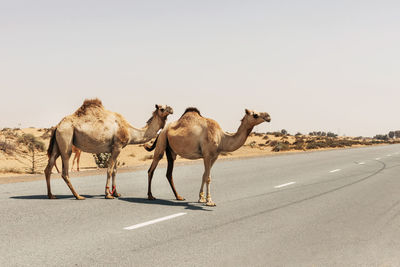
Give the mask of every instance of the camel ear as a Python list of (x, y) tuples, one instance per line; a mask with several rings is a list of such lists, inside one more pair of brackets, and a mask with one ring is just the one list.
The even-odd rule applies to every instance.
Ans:
[(156, 109), (159, 109), (159, 105), (157, 104), (155, 105)]
[(246, 109), (245, 110), (245, 111), (247, 115), (251, 115), (251, 114), (250, 110)]

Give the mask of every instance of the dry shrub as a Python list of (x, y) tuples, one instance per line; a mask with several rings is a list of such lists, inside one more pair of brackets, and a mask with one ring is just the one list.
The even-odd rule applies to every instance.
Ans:
[(13, 173), (20, 174), (25, 172), (17, 168), (1, 168), (0, 171), (0, 173)]
[(307, 142), (306, 149), (318, 149), (319, 147), (318, 143), (313, 140), (310, 140), (310, 142)]
[(108, 166), (108, 162), (111, 156), (111, 153), (101, 153), (97, 154), (93, 154), (94, 159), (96, 164), (99, 168), (107, 168)]
[(14, 143), (9, 140), (3, 140), (5, 141), (0, 141), (0, 150), (5, 152), (6, 153), (10, 155), (14, 154), (16, 150), (16, 147)]
[(152, 160), (154, 158), (153, 154), (149, 155), (147, 155), (141, 159), (143, 160), (141, 161)]
[(290, 148), (289, 144), (288, 144), (284, 142), (279, 142), (273, 147), (272, 151), (277, 152), (283, 151), (287, 151), (291, 149)]
[(52, 132), (54, 128), (46, 128), (42, 130), (45, 132), (41, 135), (42, 140), (43, 139), (49, 139), (51, 136)]
[(304, 145), (305, 147), (305, 143), (303, 139), (300, 139), (296, 140), (293, 144), (293, 149), (296, 150), (303, 150), (305, 149)]
[(256, 141), (252, 141), (249, 145), (251, 148), (255, 148), (256, 144), (257, 145)]
[(37, 139), (34, 135), (30, 134), (23, 134), (22, 136), (18, 137), (17, 141), (18, 143), (28, 147), (29, 151), (35, 151), (43, 152), (45, 149), (45, 144), (41, 141)]
[(269, 145), (272, 147), (276, 146), (278, 143), (278, 141), (276, 140), (271, 140), (273, 141), (269, 142)]

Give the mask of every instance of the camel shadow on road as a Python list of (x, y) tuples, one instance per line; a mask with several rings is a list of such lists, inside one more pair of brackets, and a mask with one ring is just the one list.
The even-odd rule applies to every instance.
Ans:
[[(49, 200), (47, 195), (25, 195), (23, 196), (13, 196), (9, 198), (14, 199), (19, 199), (32, 200), (47, 199)], [(58, 199), (67, 199), (76, 200), (74, 196), (72, 195), (56, 195), (56, 198), (58, 198), (52, 201), (56, 201)], [(104, 200), (104, 194), (103, 196), (99, 195), (81, 195), (84, 197), (88, 199), (95, 198), (103, 198)]]
[[(159, 205), (168, 206), (183, 207), (186, 209), (191, 210), (212, 211), (212, 208), (207, 207), (200, 203), (194, 202), (181, 201), (169, 200), (158, 199), (154, 200), (149, 200), (144, 198), (124, 197), (120, 197), (119, 200), (128, 202), (133, 203), (149, 205)], [(56, 195), (57, 199), (53, 200), (48, 199), (47, 195), (24, 195), (22, 196), (11, 196), (10, 199), (29, 200), (44, 200), (55, 201), (63, 199), (76, 200), (74, 196), (70, 195)], [(104, 195), (81, 195), (88, 199), (97, 199), (107, 201), (114, 201), (112, 200), (104, 200)]]
[(143, 198), (135, 198), (131, 197), (127, 198), (121, 197), (118, 200), (125, 201), (132, 203), (144, 204), (149, 205), (160, 205), (169, 206), (184, 207), (185, 209), (194, 210), (208, 211), (212, 211), (212, 209), (210, 209), (203, 204), (195, 202), (177, 201), (158, 199), (154, 200), (150, 200)]

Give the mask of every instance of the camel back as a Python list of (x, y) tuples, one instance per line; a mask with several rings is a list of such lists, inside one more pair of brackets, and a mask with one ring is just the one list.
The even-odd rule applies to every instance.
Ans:
[(87, 110), (91, 109), (95, 108), (93, 109), (99, 108), (104, 109), (104, 108), (101, 101), (100, 100), (96, 98), (97, 99), (86, 99), (82, 105), (74, 114), (79, 117), (84, 115), (87, 114)]
[(185, 115), (186, 113), (193, 112), (197, 113), (200, 117), (201, 115), (201, 114), (199, 110), (195, 107), (190, 107), (186, 108), (186, 109), (184, 113), (183, 113), (181, 117)]

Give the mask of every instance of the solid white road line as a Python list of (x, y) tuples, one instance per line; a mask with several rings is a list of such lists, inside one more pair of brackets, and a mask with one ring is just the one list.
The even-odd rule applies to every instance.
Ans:
[(295, 182), (291, 182), (287, 183), (273, 187), (276, 188), (280, 188), (291, 185), (297, 183)]
[(332, 173), (337, 172), (342, 170), (340, 169), (336, 169), (329, 172)]
[(153, 224), (163, 221), (171, 219), (187, 214), (188, 213), (178, 213), (176, 214), (175, 214), (167, 216), (153, 220), (142, 223), (137, 224), (135, 225), (123, 228), (123, 229), (127, 230), (131, 230), (139, 228)]

